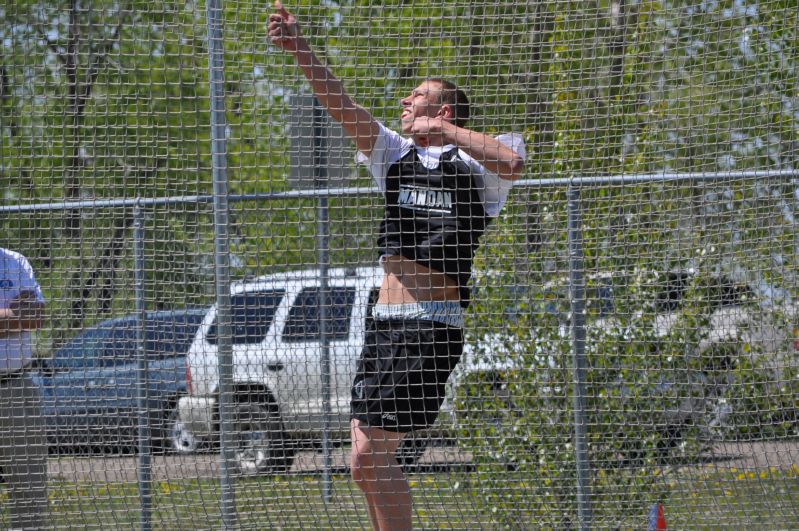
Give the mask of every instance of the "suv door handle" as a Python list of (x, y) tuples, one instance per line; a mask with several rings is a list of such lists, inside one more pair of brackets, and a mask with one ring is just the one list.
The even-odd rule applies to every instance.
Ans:
[(272, 372), (276, 372), (281, 371), (285, 368), (285, 365), (281, 362), (271, 362), (267, 364), (267, 369)]

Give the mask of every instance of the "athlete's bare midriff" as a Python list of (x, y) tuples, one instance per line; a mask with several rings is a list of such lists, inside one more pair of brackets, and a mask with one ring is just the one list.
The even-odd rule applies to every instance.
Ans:
[(402, 304), (423, 301), (460, 301), (459, 290), (455, 281), (439, 271), (430, 269), (413, 260), (400, 256), (388, 256), (383, 261), (384, 276), (379, 295), (378, 303), (385, 304)]

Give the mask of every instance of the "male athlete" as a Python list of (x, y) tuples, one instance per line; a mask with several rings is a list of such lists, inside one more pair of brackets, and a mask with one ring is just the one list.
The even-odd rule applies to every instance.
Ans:
[(427, 79), (402, 100), (401, 135), (387, 128), (348, 96), (339, 80), (321, 63), (299, 31), (295, 17), (276, 0), (275, 13), (269, 16), (268, 35), (273, 44), (292, 54), (321, 104), (359, 148), (358, 160), (367, 165), (386, 201), (378, 244), (384, 277), (352, 388), (351, 436), (352, 440), (351, 474), (364, 495), (374, 530), (412, 529), (412, 506), (408, 482), (394, 455), (405, 433), (432, 426), (443, 400), (445, 383), (460, 358), (463, 345), (463, 310), (468, 304), (472, 259), (484, 229), (501, 210), (513, 181), (523, 174), (524, 148), (519, 135), (505, 135), (495, 138), (464, 128), (470, 110), (465, 94), (451, 83), (438, 79)]

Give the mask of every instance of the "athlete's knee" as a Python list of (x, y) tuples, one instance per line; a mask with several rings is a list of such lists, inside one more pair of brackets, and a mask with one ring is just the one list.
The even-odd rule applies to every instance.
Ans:
[(398, 466), (394, 455), (402, 435), (362, 425), (360, 421), (354, 420), (352, 426), (351, 475), (356, 482), (373, 481), (390, 477), (393, 473), (393, 468)]
[(362, 466), (360, 460), (356, 454), (354, 444), (353, 446), (353, 450), (350, 456), (350, 470), (351, 476), (354, 482), (360, 486), (365, 479), (365, 477), (362, 471)]
[(353, 443), (351, 457), (351, 476), (356, 483), (371, 482), (390, 476), (392, 473), (392, 466), (397, 464), (393, 451), (382, 444), (374, 444), (368, 440), (362, 440)]
[(354, 443), (351, 455), (351, 474), (354, 481), (359, 484), (363, 482), (374, 481), (380, 477), (382, 472), (386, 470), (390, 465), (390, 461), (385, 450), (377, 448), (368, 441), (359, 441), (358, 443)]

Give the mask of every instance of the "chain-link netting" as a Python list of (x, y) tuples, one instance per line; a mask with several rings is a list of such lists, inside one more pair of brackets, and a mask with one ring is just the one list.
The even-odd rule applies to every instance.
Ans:
[(799, 243), (797, 239), (799, 124), (799, 4), (791, 1), (383, 1), (364, 0), (287, 2), (282, 8), (263, 1), (16, 0), (0, 8), (0, 437), (0, 528), (283, 529), (436, 528), (495, 529), (799, 528)]

